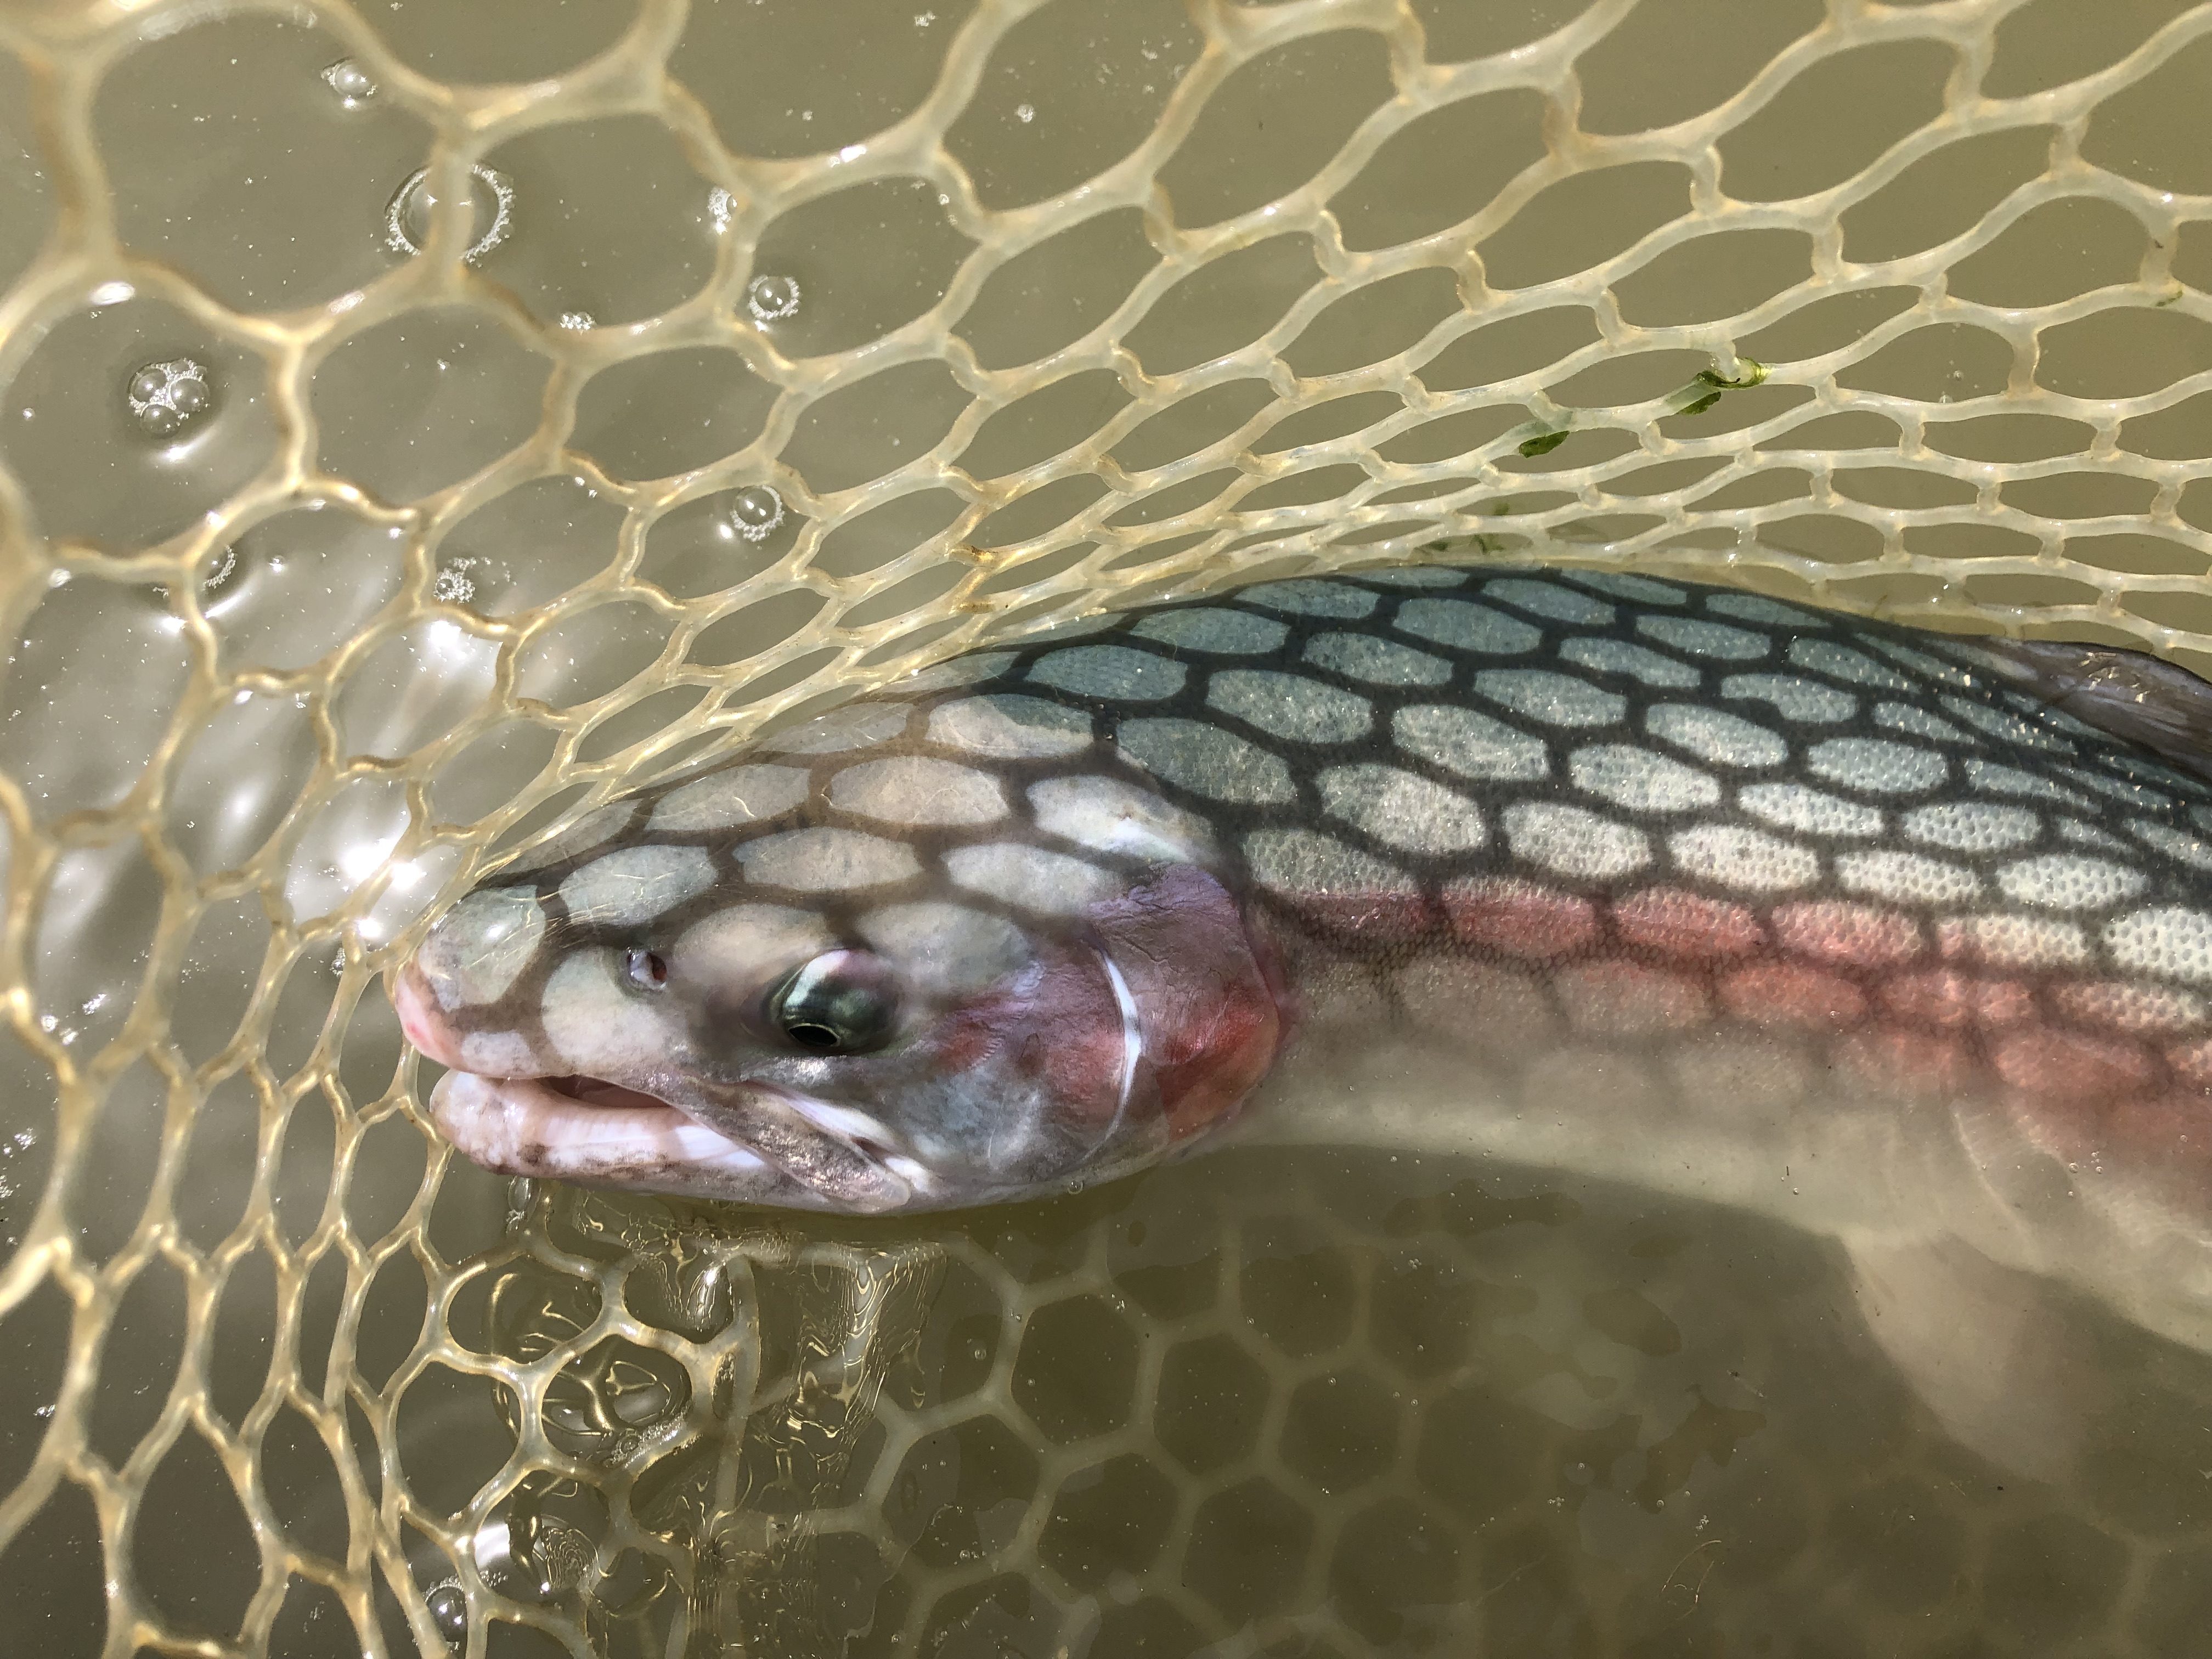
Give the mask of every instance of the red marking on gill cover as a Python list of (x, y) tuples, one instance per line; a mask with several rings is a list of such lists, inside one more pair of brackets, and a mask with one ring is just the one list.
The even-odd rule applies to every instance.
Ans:
[(1055, 1109), (1077, 1121), (1105, 1121), (1117, 1112), (1124, 1053), (1121, 1018), (1110, 982), (1093, 954), (1064, 948), (1044, 955), (1036, 972), (1005, 983), (946, 1015), (933, 1037), (935, 1064), (951, 1074), (987, 1073), (1001, 1066), (1048, 1092)]
[(1102, 966), (1094, 960), (1079, 958), (1059, 965), (1046, 979), (1047, 993), (1036, 1006), (1037, 1025), (1027, 1036), (1021, 1067), (1042, 1083), (1052, 1097), (1079, 1116), (1109, 1121), (1120, 1108), (1120, 1083), (1127, 1060), (1121, 1008)]
[[(1234, 1110), (1269, 1068), (1285, 1032), (1271, 945), (1243, 916), (1232, 896), (1214, 878), (1193, 866), (1170, 866), (1147, 884), (1094, 907), (1086, 918), (1126, 981), (1140, 1018), (1146, 1071), (1172, 1139), (1185, 1139)], [(1389, 915), (1400, 896), (1388, 894), (1370, 915)]]
[(1006, 1036), (996, 1022), (1011, 1004), (1011, 998), (993, 998), (956, 1011), (946, 1018), (935, 1039), (934, 1060), (946, 1072), (963, 1074), (981, 1065), (1005, 1045)]

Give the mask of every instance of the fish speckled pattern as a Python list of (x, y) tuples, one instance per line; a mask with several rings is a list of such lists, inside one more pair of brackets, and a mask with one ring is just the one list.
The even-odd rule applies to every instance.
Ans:
[[(1551, 1164), (1747, 1206), (1855, 1242), (1955, 1237), (1998, 1263), (2071, 1279), (2163, 1334), (2212, 1346), (2212, 787), (2107, 731), (2100, 708), (2083, 648), (2000, 647), (1810, 611), (1748, 594), (1622, 575), (1416, 569), (1271, 585), (1106, 621), (957, 662), (609, 807), (463, 900), (433, 933), (398, 994), (410, 1036), (449, 1067), (435, 1109), (450, 1139), (495, 1170), (744, 1200), (880, 1212), (1028, 1196), (1139, 1168), (1243, 1122), (1255, 1136), (1375, 1142)], [(2187, 727), (2191, 682), (2156, 680)]]

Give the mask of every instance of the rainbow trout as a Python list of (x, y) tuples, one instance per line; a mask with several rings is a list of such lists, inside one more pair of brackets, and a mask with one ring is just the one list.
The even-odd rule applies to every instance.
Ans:
[(410, 1037), (449, 1071), (432, 1100), (438, 1127), (467, 1157), (495, 1171), (708, 1198), (857, 1213), (937, 1209), (1049, 1194), (1243, 1134), (1509, 1158), (1748, 1208), (1844, 1240), (1864, 1261), (1917, 1241), (1972, 1261), (2070, 1280), (2157, 1332), (2212, 1349), (2212, 787), (2171, 763), (2203, 743), (2212, 688), (2130, 653), (1952, 639), (1709, 588), (1613, 574), (1431, 568), (1279, 583), (1139, 612), (954, 662), (613, 804), (462, 899), (434, 927), (395, 993)]

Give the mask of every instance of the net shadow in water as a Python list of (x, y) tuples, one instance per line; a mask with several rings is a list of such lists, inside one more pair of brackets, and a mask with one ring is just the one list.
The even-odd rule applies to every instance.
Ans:
[[(1489, 1390), (1455, 1435), (1440, 1382), (1364, 1334), (1395, 1236), (1338, 1164), (1267, 1182), (1226, 1163), (1071, 1206), (945, 1250), (936, 1288), (827, 1233), (812, 1290), (705, 1228), (656, 1292), (532, 1209), (503, 1237), (504, 1194), (435, 1146), (407, 1085), (378, 979), (429, 907), (509, 848), (685, 750), (1028, 623), (1272, 574), (1497, 550), (1713, 577), (1851, 608), (2206, 655), (2209, 250), (2200, 92), (2212, 7), (2158, 0), (1815, 5), (1811, 0), (1445, 0), (1294, 6), (1054, 4), (225, 7), (156, 0), (0, 9), (0, 592), (10, 628), (0, 742), (8, 902), (0, 1096), (0, 1637), (47, 1654), (442, 1652), (448, 1622), (478, 1655), (647, 1639), (653, 1629), (866, 1632), (860, 1641), (1176, 1652), (1254, 1619), (1280, 1652), (1547, 1644), (1549, 1619), (1588, 1620), (1587, 1650), (1704, 1651), (1776, 1631), (1774, 1651), (2187, 1652), (2204, 1625), (2193, 1363), (2069, 1310), (2114, 1381), (2081, 1492), (2034, 1495), (1942, 1446), (1867, 1351), (1827, 1257), (1724, 1216), (1680, 1217), (1683, 1247), (1577, 1280), (1635, 1206), (1577, 1192), (1577, 1219), (1502, 1224), (1474, 1237), (1547, 1241), (1460, 1339)], [(921, 1337), (873, 1381), (831, 1338), (867, 1306), (892, 1347), (926, 1303)], [(1355, 1335), (1283, 1349), (1265, 1309), (1333, 1309), (1352, 1282)], [(817, 1588), (696, 1570), (720, 1519), (732, 1562), (817, 1563)], [(987, 1357), (931, 1360), (932, 1330), (967, 1296)], [(1271, 1233), (1176, 1231), (1174, 1197)], [(1123, 1285), (1116, 1261), (1185, 1237), (1150, 1279)], [(823, 1297), (815, 1370), (795, 1358), (807, 1296)], [(909, 1465), (917, 1483), (896, 1534), (874, 1521)], [(803, 1375), (819, 1398), (753, 1425)], [(1075, 1385), (1129, 1376), (1118, 1408)]]
[(921, 1224), (738, 1225), (701, 1207), (549, 1188), (532, 1194), (507, 1241), (473, 1265), (462, 1302), (488, 1311), (461, 1344), (532, 1381), (528, 1406), (501, 1392), (504, 1437), (456, 1414), (451, 1446), (401, 1393), (398, 1455), (472, 1491), (533, 1412), (538, 1425), (456, 1527), (499, 1613), (528, 1619), (592, 1654), (1050, 1655), (2171, 1653), (2186, 1650), (2212, 1561), (2212, 1478), (2202, 1469), (2212, 1364), (2069, 1303), (2058, 1324), (2126, 1393), (2091, 1422), (2076, 1478), (2055, 1487), (1991, 1464), (1950, 1440), (1872, 1345), (1837, 1252), (1802, 1235), (1741, 1216), (1523, 1171), (1353, 1152), (1249, 1152), (1204, 1158), (1060, 1203)]

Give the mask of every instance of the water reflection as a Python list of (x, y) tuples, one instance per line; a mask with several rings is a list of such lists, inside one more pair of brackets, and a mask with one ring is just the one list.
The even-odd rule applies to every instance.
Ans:
[(2074, 1301), (2053, 1304), (2050, 1327), (2119, 1384), (2063, 1486), (1994, 1466), (1950, 1440), (1874, 1346), (1833, 1247), (1755, 1219), (1542, 1174), (1358, 1152), (1230, 1152), (1061, 1202), (926, 1224), (824, 1224), (556, 1188), (528, 1192), (475, 1328), (453, 1331), (544, 1381), (506, 1415), (526, 1472), (471, 1516), (477, 1616), (521, 1602), (568, 1623), (599, 1653), (897, 1656), (1802, 1653), (1816, 1632), (1838, 1652), (2047, 1651), (2051, 1632), (2097, 1649), (2183, 1651), (2206, 1590), (2212, 1483), (2199, 1468), (2212, 1365)]

